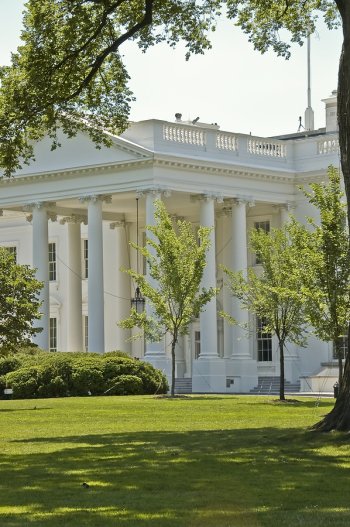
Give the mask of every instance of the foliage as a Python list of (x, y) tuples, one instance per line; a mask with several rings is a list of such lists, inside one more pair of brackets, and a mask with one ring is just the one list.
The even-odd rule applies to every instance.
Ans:
[(311, 192), (303, 191), (310, 203), (316, 207), (319, 213), (320, 219), (317, 223), (310, 218), (308, 223), (312, 230), (295, 223), (295, 229), (299, 231), (296, 242), (300, 250), (308, 253), (308, 272), (304, 274), (304, 285), (307, 292), (305, 310), (307, 316), (315, 330), (316, 336), (325, 341), (332, 341), (339, 360), (339, 381), (342, 382), (342, 365), (341, 356), (338, 349), (340, 338), (346, 334), (350, 313), (350, 262), (349, 239), (346, 223), (346, 205), (343, 200), (344, 194), (341, 189), (339, 172), (333, 167), (329, 167), (328, 174), (329, 181), (325, 183), (310, 183)]
[(118, 48), (127, 40), (136, 40), (142, 52), (155, 44), (165, 42), (173, 48), (180, 40), (186, 44), (188, 56), (193, 53), (202, 53), (211, 46), (206, 34), (215, 26), (215, 16), (221, 0), (184, 1), (172, 0), (40, 0), (28, 0), (25, 6), (22, 37), (23, 43), (12, 56), (12, 65), (0, 69), (0, 166), (4, 167), (7, 177), (21, 166), (20, 157), (27, 164), (33, 157), (33, 142), (48, 134), (52, 141), (52, 148), (59, 146), (58, 127), (71, 138), (80, 130), (88, 134), (97, 144), (112, 144), (108, 133), (119, 134), (127, 127), (130, 104), (134, 97), (128, 87), (129, 77)]
[(139, 395), (143, 393), (143, 383), (141, 379), (135, 375), (120, 375), (120, 376), (110, 380), (110, 384), (109, 393), (112, 395)]
[(148, 311), (139, 313), (133, 308), (128, 319), (121, 322), (120, 326), (126, 328), (139, 327), (144, 329), (145, 335), (148, 340), (159, 341), (164, 333), (170, 333), (172, 340), (171, 346), (172, 356), (172, 381), (171, 392), (174, 396), (175, 360), (175, 347), (180, 335), (187, 334), (189, 326), (193, 319), (198, 317), (204, 307), (216, 293), (216, 288), (201, 288), (201, 282), (206, 262), (206, 254), (210, 243), (209, 238), (210, 228), (200, 227), (196, 234), (191, 223), (186, 221), (178, 220), (175, 227), (161, 200), (157, 200), (155, 204), (155, 213), (156, 225), (147, 227), (148, 234), (145, 247), (138, 247), (132, 244), (146, 258), (149, 271), (149, 277), (130, 269), (126, 271), (135, 281), (142, 294), (147, 300), (150, 307)]
[(40, 305), (38, 297), (42, 283), (35, 279), (35, 271), (28, 266), (16, 264), (12, 255), (4, 248), (0, 248), (0, 281), (1, 285), (0, 292), (0, 349), (4, 349), (4, 356), (8, 350), (14, 349), (24, 344), (30, 344), (30, 340), (40, 329), (32, 327), (32, 321), (40, 319), (39, 309)]
[[(70, 396), (126, 394), (143, 394), (166, 393), (168, 386), (165, 378), (162, 373), (150, 365), (116, 352), (109, 353), (102, 355), (95, 353), (52, 353), (40, 351), (34, 354), (25, 353), (5, 358), (0, 361), (0, 378), (6, 386), (13, 388), (13, 398), (63, 397)], [(110, 390), (115, 385), (120, 386), (115, 390)]]
[[(257, 255), (260, 265), (259, 269), (248, 268), (248, 275), (246, 279), (242, 271), (236, 272), (224, 268), (228, 280), (227, 284), (233, 296), (237, 297), (241, 302), (241, 306), (265, 321), (266, 321), (265, 330), (276, 335), (279, 344), (280, 360), (280, 398), (284, 400), (284, 348), (287, 341), (304, 345), (303, 335), (305, 323), (302, 271), (305, 260), (304, 255), (292, 242), (293, 234), (293, 226), (287, 225), (280, 229), (273, 229), (269, 234), (261, 229), (253, 229), (250, 234), (250, 247)], [(237, 323), (228, 313), (222, 313), (231, 323)]]

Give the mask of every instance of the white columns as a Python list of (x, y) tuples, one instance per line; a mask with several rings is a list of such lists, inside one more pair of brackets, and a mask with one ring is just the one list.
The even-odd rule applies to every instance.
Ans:
[(84, 351), (82, 324), (82, 287), (81, 264), (81, 228), (80, 221), (72, 219), (71, 221), (67, 220), (68, 254), (67, 289), (68, 302), (67, 300), (67, 324), (68, 330), (67, 349), (70, 351)]
[[(240, 325), (233, 325), (232, 330), (232, 377), (234, 381), (233, 390), (237, 392), (248, 392), (257, 385), (258, 380), (257, 361), (252, 358), (250, 349), (248, 329), (249, 321), (249, 315), (248, 311), (241, 308), (239, 300), (233, 297), (232, 300), (232, 315)], [(242, 271), (244, 276), (247, 276), (247, 229), (246, 210), (247, 204), (252, 205), (254, 203), (241, 199), (235, 199), (232, 204), (232, 225), (231, 266), (233, 271)]]
[[(209, 227), (212, 229), (210, 233), (210, 246), (207, 253), (206, 265), (204, 271), (201, 286), (205, 288), (216, 287), (216, 269), (215, 246), (215, 220), (214, 203), (215, 197), (211, 196), (206, 196), (201, 200), (200, 213), (200, 222), (201, 226)], [(216, 297), (213, 297), (210, 302), (206, 305), (204, 310), (200, 316), (200, 337), (201, 343), (200, 360), (211, 358), (218, 359), (217, 342), (217, 318)]]
[(45, 207), (45, 203), (37, 203), (29, 206), (32, 212), (33, 238), (33, 267), (36, 268), (36, 278), (43, 282), (43, 287), (40, 292), (39, 298), (42, 303), (40, 310), (42, 317), (40, 320), (35, 322), (35, 326), (43, 328), (41, 332), (36, 335), (33, 339), (34, 343), (44, 350), (49, 350), (49, 323), (50, 313), (49, 290), (49, 265), (48, 242), (48, 218), (47, 211)]
[[(154, 190), (145, 191), (146, 201), (146, 219), (145, 217), (146, 225), (152, 226), (156, 224), (155, 213), (155, 201), (161, 199), (162, 194), (161, 190), (156, 189)], [(164, 347), (164, 339), (160, 342), (146, 342), (145, 358), (149, 359), (153, 357), (153, 359), (162, 358), (160, 359), (165, 359), (166, 355)], [(146, 274), (147, 280), (153, 287), (157, 287), (157, 283), (155, 281), (150, 275), (150, 271), (148, 265), (146, 268)], [(153, 311), (151, 307), (147, 301), (146, 304), (146, 311), (149, 316), (152, 316)], [(153, 237), (152, 233), (147, 232), (147, 237), (151, 238)]]
[(280, 206), (280, 210), (281, 226), (282, 226), (289, 222), (290, 218), (290, 214), (292, 213), (294, 208), (292, 203), (291, 203), (288, 202), (284, 204)]
[(115, 324), (127, 318), (130, 313), (130, 277), (120, 268), (128, 269), (130, 265), (128, 254), (129, 248), (127, 232), (128, 232), (128, 226), (124, 220), (110, 224), (111, 232), (114, 236), (114, 240), (116, 249), (115, 258), (115, 262), (113, 262), (113, 278), (116, 298), (106, 298), (109, 302), (111, 314), (110, 315), (110, 323), (114, 324), (115, 328), (115, 344), (113, 349), (117, 349), (131, 354), (131, 344), (129, 340), (131, 331), (121, 328)]
[[(237, 199), (232, 203), (232, 246), (231, 263), (233, 271), (242, 271), (245, 277), (247, 274), (247, 242), (246, 201)], [(247, 330), (235, 324), (232, 329), (233, 343), (233, 354), (236, 356), (249, 356), (249, 340)], [(239, 324), (248, 326), (249, 318), (248, 311), (241, 308), (239, 300), (233, 297), (232, 302), (232, 315)]]
[(103, 236), (102, 205), (103, 201), (110, 201), (110, 196), (102, 195), (93, 195), (81, 198), (81, 201), (88, 203), (88, 351), (102, 353), (105, 351), (104, 333), (104, 290), (103, 267)]

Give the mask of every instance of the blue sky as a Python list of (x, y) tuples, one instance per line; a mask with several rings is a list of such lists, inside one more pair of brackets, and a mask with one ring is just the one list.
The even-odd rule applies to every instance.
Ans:
[[(223, 130), (264, 136), (297, 131), (299, 114), (303, 116), (307, 102), (306, 93), (307, 86), (306, 47), (292, 46), (292, 56), (289, 61), (277, 57), (271, 52), (261, 55), (253, 49), (242, 32), (226, 20), (220, 20), (218, 29), (213, 35), (213, 49), (202, 56), (196, 56), (185, 62), (185, 49), (180, 45), (175, 51), (160, 44), (143, 55), (134, 43), (128, 43), (121, 49), (131, 78), (130, 85), (136, 97), (131, 113), (131, 120), (139, 120), (151, 118), (173, 120), (176, 112), (182, 113), (184, 119), (199, 117), (201, 121), (218, 123)], [(321, 22), (318, 28), (318, 35), (312, 37), (312, 105), (315, 111), (315, 128), (324, 126), (324, 105), (320, 99), (328, 97), (337, 84), (337, 74), (341, 45), (341, 30), (329, 32)], [(1, 0), (0, 35), (0, 64), (9, 63), (11, 51), (15, 51), (19, 41), (21, 26), (21, 14), (24, 4), (23, 0)]]

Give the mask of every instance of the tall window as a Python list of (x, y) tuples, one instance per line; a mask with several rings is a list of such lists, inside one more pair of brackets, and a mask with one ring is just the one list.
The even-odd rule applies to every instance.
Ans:
[(272, 361), (272, 337), (271, 332), (265, 330), (266, 324), (266, 319), (264, 318), (257, 317), (256, 320), (257, 345), (258, 359), (259, 362), (268, 362)]
[(88, 316), (84, 316), (83, 318), (84, 326), (84, 345), (85, 351), (88, 351)]
[(194, 334), (194, 351), (195, 359), (198, 359), (200, 355), (201, 348), (200, 339), (200, 331), (195, 331)]
[(56, 281), (57, 276), (56, 273), (56, 243), (49, 243), (49, 280), (52, 281)]
[[(348, 341), (348, 337), (345, 335), (341, 337), (339, 337), (339, 350), (341, 358), (344, 359), (346, 355), (347, 351)], [(335, 346), (333, 346), (333, 357), (334, 359), (338, 359), (338, 356), (336, 352)]]
[[(254, 222), (254, 228), (258, 230), (260, 229), (264, 231), (265, 233), (269, 233), (270, 231), (270, 221), (266, 220), (267, 221), (260, 221)], [(261, 261), (258, 255), (255, 255), (255, 264), (258, 265), (262, 262)]]
[(50, 352), (56, 352), (57, 350), (57, 318), (50, 318), (49, 337), (49, 348)]
[(83, 241), (83, 274), (84, 278), (88, 278), (88, 241), (89, 240), (85, 239)]
[(4, 247), (13, 257), (15, 263), (17, 263), (17, 247), (15, 246), (4, 246)]

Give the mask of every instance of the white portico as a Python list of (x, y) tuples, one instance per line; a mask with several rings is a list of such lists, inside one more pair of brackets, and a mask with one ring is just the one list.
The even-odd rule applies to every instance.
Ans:
[[(24, 168), (13, 179), (1, 181), (0, 206), (0, 244), (15, 252), (18, 263), (33, 265), (44, 285), (41, 295), (43, 316), (39, 325), (45, 329), (35, 339), (42, 348), (60, 351), (84, 350), (99, 352), (120, 349), (148, 361), (170, 374), (170, 351), (167, 338), (158, 343), (129, 342), (130, 332), (120, 329), (116, 323), (128, 315), (135, 286), (120, 267), (137, 267), (136, 251), (129, 246), (129, 241), (143, 240), (145, 225), (154, 224), (154, 201), (161, 198), (172, 215), (213, 228), (203, 281), (204, 287), (221, 286), (223, 279), (221, 265), (245, 272), (249, 266), (260, 265), (247, 247), (248, 230), (257, 226), (268, 229), (286, 222), (291, 209), (300, 220), (311, 212), (297, 186), (325, 177), (328, 164), (338, 165), (337, 131), (324, 129), (277, 138), (263, 138), (221, 131), (218, 126), (178, 121), (174, 123), (157, 120), (150, 120), (132, 124), (122, 137), (112, 139), (112, 147), (97, 150), (88, 138), (82, 134), (73, 139), (60, 138), (62, 147), (51, 153), (49, 138), (36, 145), (36, 161)], [(193, 390), (200, 392), (246, 392), (255, 387), (260, 376), (278, 376), (278, 353), (276, 343), (264, 330), (263, 321), (253, 320), (223, 288), (218, 297), (208, 304), (198, 320), (193, 323), (189, 335), (179, 341), (177, 352), (177, 377), (192, 378)], [(332, 359), (332, 351), (328, 345), (310, 340), (308, 350), (289, 348), (286, 359), (286, 379), (294, 383), (320, 369), (321, 363)], [(249, 324), (251, 332), (230, 326), (217, 315), (223, 307), (241, 322)], [(139, 205), (139, 233), (136, 232), (136, 197)], [(145, 263), (139, 260), (140, 270)]]

